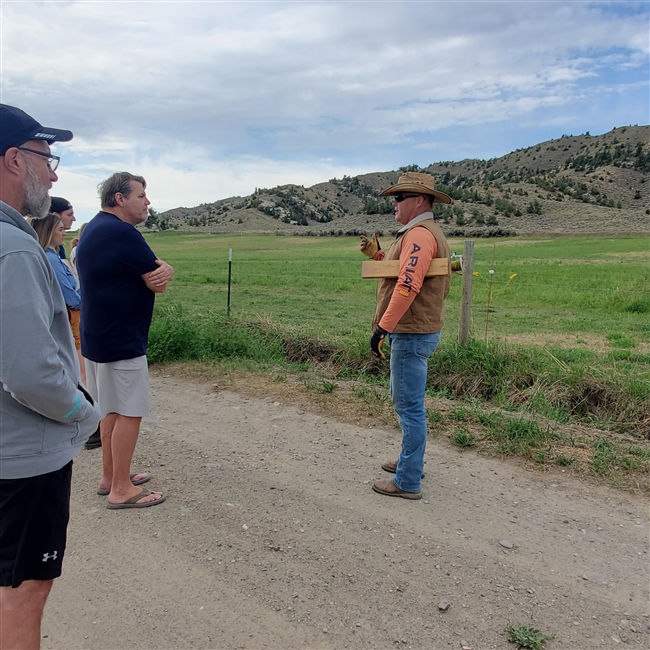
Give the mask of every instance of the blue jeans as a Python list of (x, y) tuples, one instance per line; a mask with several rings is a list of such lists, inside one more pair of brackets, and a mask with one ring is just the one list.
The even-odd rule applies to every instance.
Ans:
[(427, 426), (424, 402), (427, 376), (428, 358), (436, 350), (440, 337), (440, 332), (426, 334), (389, 334), (390, 352), (390, 390), (394, 408), (398, 415), (403, 435), (401, 452), (398, 463), (394, 484), (403, 491), (414, 492), (420, 491), (420, 483), (423, 470), (427, 433)]

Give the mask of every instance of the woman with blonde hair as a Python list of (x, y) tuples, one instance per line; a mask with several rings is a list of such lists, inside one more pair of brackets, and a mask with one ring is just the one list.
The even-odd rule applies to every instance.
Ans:
[(76, 279), (68, 267), (59, 256), (58, 249), (63, 243), (66, 233), (64, 224), (57, 214), (50, 212), (44, 219), (30, 219), (30, 223), (38, 235), (39, 243), (43, 248), (59, 282), (68, 311), (68, 315), (79, 360), (82, 382), (86, 384), (85, 367), (80, 349), (80, 335), (79, 328), (80, 320), (81, 298)]

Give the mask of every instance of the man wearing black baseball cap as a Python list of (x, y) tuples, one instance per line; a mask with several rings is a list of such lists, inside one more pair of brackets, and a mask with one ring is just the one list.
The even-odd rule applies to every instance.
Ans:
[(0, 155), (4, 155), (7, 149), (23, 145), (30, 140), (43, 140), (49, 143), (60, 142), (67, 142), (73, 139), (72, 131), (44, 127), (21, 109), (4, 104), (0, 104), (0, 122), (1, 126), (0, 137)]
[[(49, 189), (58, 178), (55, 174), (60, 158), (51, 154), (50, 145), (55, 142), (68, 142), (74, 137), (71, 131), (44, 127), (21, 109), (0, 103), (0, 155), (4, 158), (2, 167), (3, 171), (2, 200), (19, 211), (25, 217), (43, 218), (50, 207)], [(37, 165), (27, 158), (42, 158), (41, 164)]]
[(23, 217), (44, 218), (50, 207), (49, 189), (58, 178), (55, 172), (60, 158), (51, 154), (50, 143), (70, 141), (74, 135), (70, 131), (46, 128), (20, 109), (0, 103), (0, 378), (0, 549), (0, 648), (40, 648), (42, 613), (54, 579), (61, 574), (69, 512), (72, 460), (99, 423), (100, 412), (79, 382), (79, 367), (64, 299), (58, 282), (33, 229)]

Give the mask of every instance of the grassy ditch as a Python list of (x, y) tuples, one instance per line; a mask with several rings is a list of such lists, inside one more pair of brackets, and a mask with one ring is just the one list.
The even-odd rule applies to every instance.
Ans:
[[(429, 361), (428, 395), (458, 399), (477, 399), (496, 408), (539, 415), (562, 424), (577, 423), (650, 440), (650, 385), (647, 359), (621, 362), (618, 368), (609, 366), (606, 371), (592, 357), (586, 360), (580, 356), (562, 361), (553, 352), (534, 347), (507, 347), (501, 344), (472, 341), (467, 347), (451, 342), (443, 343)], [(386, 384), (389, 364), (373, 358), (367, 350), (355, 345), (343, 346), (287, 331), (266, 321), (241, 321), (210, 312), (186, 314), (181, 306), (167, 305), (157, 310), (151, 330), (148, 355), (152, 363), (183, 361), (249, 360), (264, 365), (304, 366), (314, 363), (327, 364), (334, 379), (362, 379)]]
[(279, 332), (258, 323), (236, 321), (218, 314), (187, 314), (181, 305), (166, 305), (156, 310), (149, 335), (148, 356), (151, 363), (167, 363), (177, 361), (210, 361), (226, 359), (239, 360), (249, 360), (268, 364), (284, 362), (285, 358), (282, 337)]
[(444, 432), (449, 438), (450, 442), (460, 448), (474, 447), (486, 453), (503, 457), (514, 456), (527, 459), (541, 467), (556, 466), (578, 474), (588, 475), (613, 485), (650, 492), (650, 447), (647, 442), (622, 436), (609, 436), (604, 432), (568, 426), (558, 426), (555, 422), (499, 411), (488, 412), (475, 404), (472, 408), (462, 408), (451, 411), (435, 429), (439, 432)]
[(550, 350), (534, 346), (513, 347), (495, 343), (487, 344), (472, 340), (467, 347), (452, 343), (442, 346), (430, 359), (428, 387), (430, 394), (456, 398), (476, 398), (509, 410), (520, 410), (543, 416), (564, 423), (578, 423), (601, 427), (650, 440), (650, 356), (646, 355), (615, 364), (610, 363), (595, 354), (574, 354), (572, 350)]

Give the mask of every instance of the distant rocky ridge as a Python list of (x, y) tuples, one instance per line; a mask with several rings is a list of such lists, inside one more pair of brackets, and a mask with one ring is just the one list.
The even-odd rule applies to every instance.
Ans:
[(468, 159), (456, 162), (439, 162), (422, 169), (415, 165), (395, 171), (379, 172), (332, 180), (309, 187), (286, 185), (269, 189), (259, 188), (250, 196), (228, 198), (190, 208), (179, 207), (159, 214), (153, 212), (144, 226), (145, 231), (172, 229), (187, 231), (219, 233), (250, 232), (313, 235), (352, 235), (374, 232), (396, 232), (392, 203), (378, 197), (379, 191), (395, 183), (403, 171), (426, 171), (436, 178), (436, 186), (454, 199), (452, 206), (434, 205), (434, 215), (448, 235), (480, 237), (525, 234), (650, 234), (650, 126), (618, 127), (603, 135), (568, 135), (490, 160)]

